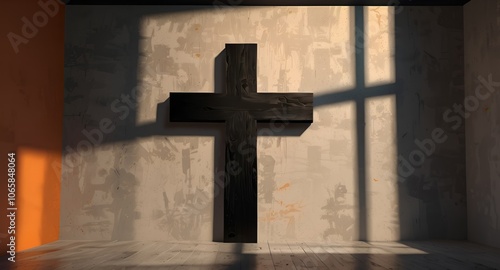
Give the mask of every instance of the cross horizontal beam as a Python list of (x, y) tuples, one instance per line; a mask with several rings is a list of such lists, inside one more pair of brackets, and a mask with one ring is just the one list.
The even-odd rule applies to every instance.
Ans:
[(246, 111), (255, 120), (259, 122), (287, 122), (312, 123), (313, 117), (313, 93), (249, 93), (239, 96), (223, 94), (203, 93), (170, 93), (171, 122), (225, 122), (236, 112)]

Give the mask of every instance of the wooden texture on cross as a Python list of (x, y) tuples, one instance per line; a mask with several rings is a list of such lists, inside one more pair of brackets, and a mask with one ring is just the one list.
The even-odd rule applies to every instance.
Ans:
[(241, 242), (248, 243), (257, 242), (257, 154), (256, 150), (257, 122), (288, 122), (313, 123), (313, 93), (257, 93), (257, 44), (226, 44), (226, 79), (227, 89), (225, 93), (170, 93), (170, 121), (175, 122), (224, 122), (226, 127), (225, 154), (224, 209), (224, 242)]

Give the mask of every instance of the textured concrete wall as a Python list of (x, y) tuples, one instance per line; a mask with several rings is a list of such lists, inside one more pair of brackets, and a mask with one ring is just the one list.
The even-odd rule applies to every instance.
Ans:
[(464, 7), (465, 69), (465, 94), (470, 103), (466, 121), (466, 139), (468, 212), (468, 236), (470, 240), (494, 246), (500, 247), (500, 161), (499, 157), (500, 149), (500, 70), (499, 66), (500, 52), (500, 3), (496, 1), (483, 1), (473, 0)]
[[(363, 239), (382, 240), (437, 237), (444, 238), (465, 238), (464, 127), (452, 131), (443, 120), (442, 113), (463, 97), (462, 8), (437, 8), (271, 7), (113, 7), (69, 6), (66, 24), (66, 77), (64, 151), (61, 216), (61, 239), (142, 239), (219, 240), (221, 236), (220, 172), (224, 170), (222, 127), (216, 124), (174, 124), (167, 121), (169, 92), (220, 92), (224, 85), (224, 43), (258, 43), (258, 92), (313, 92), (315, 96), (314, 123), (310, 126), (261, 126), (258, 140), (259, 214), (259, 241), (303, 240), (319, 241)], [(414, 139), (427, 140), (437, 127), (442, 127), (446, 140), (420, 156)]]

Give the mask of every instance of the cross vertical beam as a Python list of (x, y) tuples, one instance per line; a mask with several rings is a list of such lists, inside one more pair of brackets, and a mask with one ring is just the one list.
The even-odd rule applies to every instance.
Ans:
[[(226, 136), (225, 157), (226, 161), (225, 172), (224, 205), (224, 242), (257, 242), (257, 160), (256, 149), (257, 141), (256, 136), (257, 132), (256, 121), (246, 110), (235, 113), (226, 120)], [(227, 80), (227, 95), (241, 96), (257, 92), (256, 70), (257, 52), (257, 44), (246, 44), (242, 45), (226, 45)]]

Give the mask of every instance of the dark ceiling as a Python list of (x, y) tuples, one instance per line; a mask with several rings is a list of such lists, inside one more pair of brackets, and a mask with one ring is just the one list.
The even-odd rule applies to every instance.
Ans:
[(462, 6), (471, 0), (188, 0), (180, 1), (158, 0), (73, 0), (63, 0), (69, 5), (112, 5), (116, 4), (123, 5), (204, 5), (255, 6), (389, 6), (387, 5), (396, 6)]

